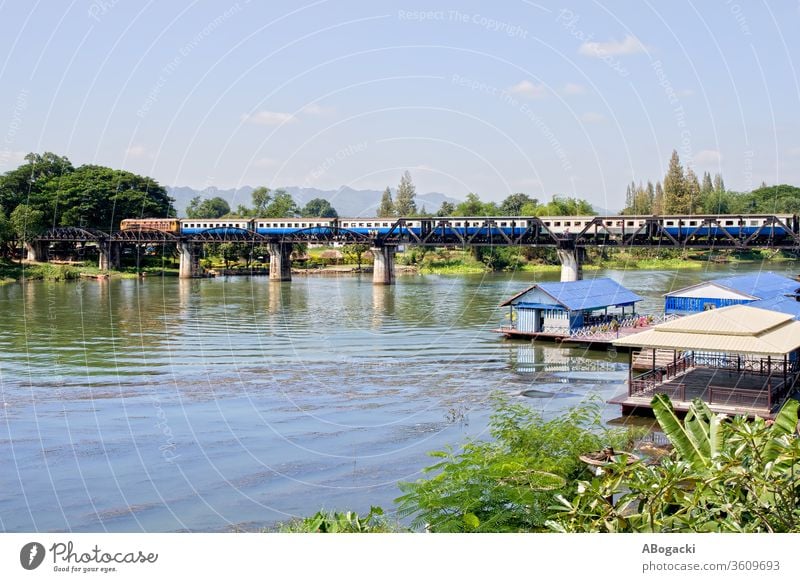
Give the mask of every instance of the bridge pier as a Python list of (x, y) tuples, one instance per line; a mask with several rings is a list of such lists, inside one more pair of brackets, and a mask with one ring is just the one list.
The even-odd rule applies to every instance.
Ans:
[(26, 251), (28, 261), (35, 262), (47, 262), (47, 253), (48, 243), (43, 241), (33, 241), (31, 242), (25, 242), (24, 247)]
[(179, 278), (186, 279), (200, 276), (201, 270), (199, 263), (200, 255), (196, 245), (182, 241), (178, 243), (179, 259), (180, 259), (179, 270)]
[(370, 248), (374, 258), (373, 277), (373, 285), (390, 285), (395, 283), (395, 272), (394, 267), (396, 250), (396, 246), (381, 246)]
[(557, 248), (558, 257), (561, 264), (561, 282), (569, 282), (582, 280), (583, 276), (582, 269), (582, 263), (585, 257), (585, 251), (581, 248)]
[(269, 276), (269, 281), (291, 281), (291, 260), (292, 244), (278, 243), (269, 243), (267, 246), (270, 257)]
[(118, 269), (120, 266), (120, 254), (119, 243), (113, 243), (109, 241), (101, 241), (98, 243), (99, 253), (99, 269), (102, 270)]

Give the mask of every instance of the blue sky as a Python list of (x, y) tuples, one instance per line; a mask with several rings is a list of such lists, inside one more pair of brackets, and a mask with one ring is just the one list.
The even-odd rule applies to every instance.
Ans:
[(402, 171), (409, 168), (419, 192), (436, 191), (461, 198), (471, 190), (492, 201), (519, 190), (544, 200), (555, 194), (580, 196), (607, 208), (621, 208), (627, 182), (660, 178), (673, 148), (698, 171), (722, 172), (729, 189), (749, 190), (763, 182), (800, 184), (800, 83), (798, 75), (800, 8), (797, 2), (529, 2), (245, 2), (134, 2), (127, 0), (0, 2), (0, 171), (16, 166), (26, 151), (52, 151), (66, 155), (76, 164), (97, 163), (151, 175), (164, 184), (225, 188), (245, 185), (377, 188), (396, 185)]

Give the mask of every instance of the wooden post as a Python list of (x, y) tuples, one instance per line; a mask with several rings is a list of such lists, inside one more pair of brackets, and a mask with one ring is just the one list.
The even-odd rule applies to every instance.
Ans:
[(628, 353), (628, 363), (629, 365), (628, 376), (629, 396), (632, 396), (632, 392), (633, 366), (632, 368), (633, 360), (633, 352), (632, 348), (629, 348)]

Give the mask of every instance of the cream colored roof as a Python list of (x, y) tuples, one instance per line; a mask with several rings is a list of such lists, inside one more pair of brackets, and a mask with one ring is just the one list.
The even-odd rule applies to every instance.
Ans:
[(642, 347), (752, 354), (783, 355), (800, 347), (800, 321), (795, 321), (792, 315), (741, 305), (736, 305), (692, 315), (658, 325), (650, 330), (615, 340), (614, 345), (621, 346)]

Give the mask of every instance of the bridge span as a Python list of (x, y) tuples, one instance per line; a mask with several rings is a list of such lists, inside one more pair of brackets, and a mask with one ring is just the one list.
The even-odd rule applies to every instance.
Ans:
[[(270, 257), (270, 280), (291, 281), (291, 251), (294, 244), (319, 244), (352, 243), (368, 245), (374, 255), (373, 283), (378, 284), (393, 284), (395, 255), (399, 246), (456, 247), (550, 247), (556, 249), (562, 266), (561, 281), (570, 281), (582, 278), (581, 267), (587, 248), (620, 248), (733, 249), (768, 248), (800, 251), (800, 221), (796, 215), (747, 215), (623, 216), (563, 217), (437, 217), (326, 219), (324, 223), (299, 223), (293, 219), (270, 219), (276, 228), (274, 232), (264, 227), (266, 219), (204, 221), (207, 228), (172, 232), (140, 226), (112, 232), (75, 227), (52, 228), (26, 244), (30, 260), (46, 261), (50, 243), (95, 244), (98, 248), (100, 269), (109, 269), (119, 265), (122, 247), (134, 245), (175, 245), (180, 259), (180, 277), (202, 276), (199, 260), (201, 247), (206, 244), (234, 242), (266, 247)], [(232, 221), (260, 227), (244, 228), (233, 225)], [(285, 228), (296, 224), (299, 228)]]

